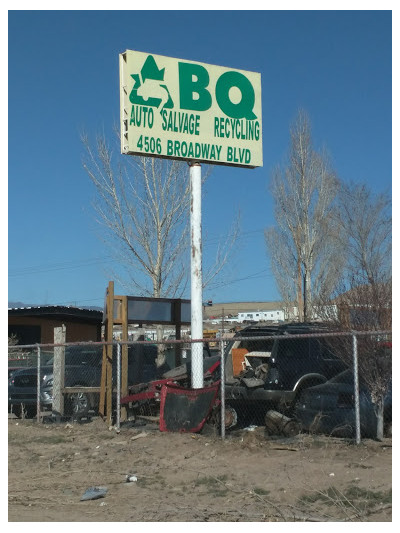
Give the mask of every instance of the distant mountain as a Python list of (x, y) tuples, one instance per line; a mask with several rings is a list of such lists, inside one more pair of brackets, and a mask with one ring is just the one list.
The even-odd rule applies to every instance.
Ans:
[(36, 304), (29, 304), (21, 302), (17, 302), (9, 301), (8, 303), (8, 307), (11, 308), (19, 308), (36, 306)]

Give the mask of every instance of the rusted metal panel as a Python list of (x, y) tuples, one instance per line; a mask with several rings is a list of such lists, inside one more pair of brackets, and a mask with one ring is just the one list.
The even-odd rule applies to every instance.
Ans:
[(219, 381), (210, 386), (199, 389), (188, 389), (172, 384), (164, 385), (161, 390), (160, 399), (160, 431), (197, 432), (201, 430), (215, 403), (220, 385)]

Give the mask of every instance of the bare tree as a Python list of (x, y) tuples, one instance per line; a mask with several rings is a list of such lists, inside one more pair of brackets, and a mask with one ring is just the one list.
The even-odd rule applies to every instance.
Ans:
[[(86, 152), (83, 165), (96, 189), (96, 199), (94, 206), (99, 222), (103, 229), (102, 235), (107, 246), (111, 248), (113, 257), (119, 264), (125, 267), (125, 276), (114, 272), (114, 277), (131, 295), (132, 292), (153, 297), (181, 297), (187, 286), (190, 272), (189, 263), (189, 213), (190, 191), (189, 170), (186, 162), (149, 157), (121, 156), (115, 157), (104, 136), (99, 136), (93, 149), (86, 134), (81, 136)], [(235, 223), (234, 230), (219, 248), (214, 262), (206, 271), (205, 281), (208, 282), (220, 273), (227, 262), (238, 233), (238, 222)], [(205, 167), (202, 178), (204, 182), (210, 173), (209, 167)]]
[(342, 186), (339, 198), (340, 202), (340, 216), (338, 221), (343, 230), (342, 235), (346, 239), (343, 245), (347, 247), (348, 262), (347, 269), (347, 278), (358, 285), (368, 285), (377, 288), (391, 280), (391, 261), (392, 257), (391, 250), (391, 201), (387, 194), (374, 194), (364, 185), (352, 184)]
[(312, 145), (310, 121), (305, 111), (300, 110), (290, 131), (291, 140), (288, 160), (284, 168), (277, 167), (273, 172), (271, 190), (275, 205), (276, 227), (266, 230), (265, 235), (267, 247), (279, 289), (284, 300), (295, 297), (299, 313), (299, 320), (309, 321), (313, 316), (315, 306), (322, 292), (329, 292), (334, 286), (342, 266), (342, 254), (338, 253), (339, 242), (337, 238), (339, 229), (334, 212), (334, 203), (338, 190), (338, 181), (325, 151), (315, 151)]
[(271, 263), (272, 270), (275, 278), (285, 311), (285, 317), (291, 316), (291, 309), (296, 301), (302, 317), (303, 308), (298, 302), (302, 297), (300, 284), (300, 292), (294, 281), (298, 278), (297, 268), (299, 263), (296, 260), (296, 254), (294, 253), (292, 243), (289, 234), (279, 230), (278, 228), (269, 228), (265, 230), (265, 237), (267, 245), (270, 251)]
[[(388, 194), (374, 194), (364, 185), (342, 185), (339, 200), (338, 223), (341, 227), (340, 235), (345, 239), (342, 243), (342, 249), (346, 250), (347, 265), (340, 280), (335, 289), (334, 296), (337, 312), (328, 318), (342, 330), (379, 332), (391, 331), (392, 323), (391, 218), (391, 203)], [(378, 421), (377, 436), (380, 440), (383, 436), (384, 422), (384, 399), (389, 390), (392, 377), (390, 339), (384, 339), (381, 334), (376, 335), (371, 334), (358, 337), (359, 373), (368, 387), (375, 406)], [(351, 350), (344, 350), (350, 358)], [(326, 306), (327, 311), (333, 308)]]
[(374, 194), (364, 185), (347, 185), (343, 184), (340, 191), (337, 218), (337, 222), (341, 229), (339, 234), (342, 240), (341, 249), (345, 251), (346, 261), (345, 268), (332, 296), (340, 312), (333, 316), (328, 316), (331, 320), (336, 318), (342, 329), (367, 330), (391, 330), (392, 292), (392, 273), (391, 264), (392, 260), (391, 243), (391, 202), (388, 194)]
[(117, 158), (113, 161), (113, 154), (104, 137), (98, 137), (94, 151), (89, 142), (87, 136), (82, 137), (87, 156), (83, 165), (96, 189), (97, 194), (94, 207), (103, 230), (104, 241), (112, 250), (113, 256), (125, 269), (128, 279), (115, 275), (122, 285), (141, 294), (156, 297), (174, 297), (183, 293), (186, 281), (183, 255), (186, 249), (188, 234), (187, 219), (189, 196), (189, 184), (186, 174), (188, 165), (175, 161), (142, 157)]

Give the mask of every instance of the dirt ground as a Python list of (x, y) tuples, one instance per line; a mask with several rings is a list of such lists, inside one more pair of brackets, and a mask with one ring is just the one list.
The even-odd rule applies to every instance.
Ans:
[[(358, 446), (345, 440), (305, 435), (287, 439), (267, 436), (263, 427), (228, 434), (224, 441), (209, 428), (202, 434), (176, 433), (161, 433), (156, 424), (140, 422), (122, 425), (119, 433), (97, 418), (87, 423), (39, 423), (31, 420), (8, 419), (9, 505), (8, 522), (110, 522), (302, 522), (306, 521), (387, 522), (392, 521), (392, 440), (388, 439), (382, 442), (367, 440)], [(83, 494), (91, 487), (104, 487), (108, 490), (103, 498), (81, 501)], [(127, 476), (134, 476), (131, 481), (127, 483)]]

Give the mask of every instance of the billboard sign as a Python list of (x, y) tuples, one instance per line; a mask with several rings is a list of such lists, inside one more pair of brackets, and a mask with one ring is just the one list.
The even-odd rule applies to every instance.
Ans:
[(121, 153), (141, 155), (246, 167), (262, 167), (261, 75), (257, 73), (134, 51), (127, 50), (120, 58)]
[[(113, 312), (112, 319), (115, 324), (121, 324), (126, 317), (127, 322), (136, 324), (140, 323), (147, 324), (169, 324), (173, 325), (182, 324), (191, 324), (191, 300), (146, 297), (126, 296), (115, 296), (113, 302)], [(103, 319), (103, 323), (109, 319), (107, 305), (107, 292), (104, 306)], [(126, 314), (124, 318), (124, 309), (123, 300), (126, 299)]]

